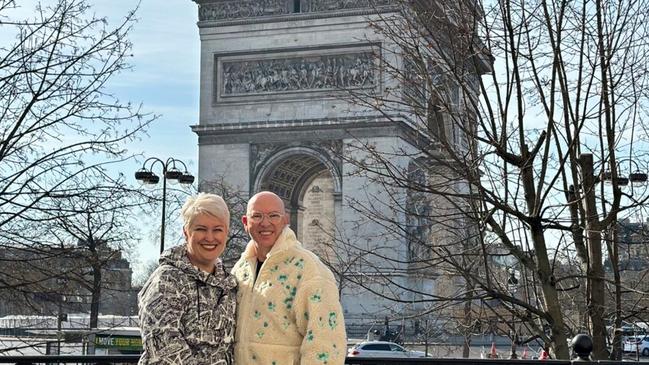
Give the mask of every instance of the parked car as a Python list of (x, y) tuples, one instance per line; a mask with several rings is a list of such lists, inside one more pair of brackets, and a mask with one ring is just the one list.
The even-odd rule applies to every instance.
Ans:
[(361, 342), (355, 345), (348, 350), (348, 357), (369, 357), (404, 358), (409, 358), (426, 357), (426, 352), (409, 350), (393, 342), (383, 341), (364, 341), (366, 342)]
[(639, 352), (643, 356), (649, 356), (649, 335), (644, 335), (640, 336), (631, 336), (627, 337), (624, 341), (623, 348), (624, 352)]

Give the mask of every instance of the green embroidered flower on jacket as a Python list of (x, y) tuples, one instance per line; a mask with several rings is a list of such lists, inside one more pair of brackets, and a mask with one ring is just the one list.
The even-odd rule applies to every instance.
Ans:
[(286, 299), (285, 297), (284, 303), (287, 309), (288, 309), (292, 308), (293, 298), (291, 297), (287, 297)]
[(313, 302), (321, 302), (321, 298), (322, 299), (319, 293), (315, 293), (308, 299)]
[(275, 309), (276, 305), (272, 302), (268, 302), (268, 310), (271, 311), (275, 311)]
[(308, 342), (312, 342), (314, 339), (314, 335), (312, 330), (308, 330), (306, 335), (305, 337), (307, 341)]
[(303, 269), (304, 267), (304, 259), (299, 259), (295, 264), (295, 266), (300, 268)]
[(328, 323), (329, 321), (329, 326), (332, 330), (336, 328), (337, 324), (337, 314), (334, 312), (330, 312), (329, 314), (329, 318)]
[(325, 352), (321, 352), (323, 353), (317, 353), (316, 357), (317, 359), (325, 364), (327, 364), (327, 363), (329, 359), (329, 353)]

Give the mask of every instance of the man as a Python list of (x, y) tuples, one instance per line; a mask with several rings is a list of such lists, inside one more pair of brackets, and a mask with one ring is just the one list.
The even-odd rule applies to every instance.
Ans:
[(235, 352), (235, 365), (257, 364), (270, 365), (314, 364), (343, 365), (346, 354), (346, 336), (343, 315), (335, 280), (332, 273), (314, 254), (302, 247), (289, 227), (283, 201), (273, 192), (260, 192), (252, 197), (247, 206), (247, 213), (242, 218), (243, 225), (251, 239), (241, 257), (232, 270), (239, 284), (237, 297), (238, 307)]

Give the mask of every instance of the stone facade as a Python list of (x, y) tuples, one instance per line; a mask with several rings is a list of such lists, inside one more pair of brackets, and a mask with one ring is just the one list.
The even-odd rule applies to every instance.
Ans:
[(619, 238), (618, 247), (619, 251), (620, 269), (623, 271), (638, 271), (649, 270), (649, 220), (642, 222), (631, 222), (628, 218), (619, 222), (618, 226)]
[[(87, 250), (78, 246), (67, 246), (65, 247), (45, 247), (41, 250), (25, 249), (14, 247), (5, 247), (0, 250), (0, 260), (5, 264), (0, 275), (0, 280), (3, 284), (0, 288), (0, 317), (8, 315), (55, 315), (59, 312), (64, 313), (90, 313), (92, 278)], [(99, 313), (110, 315), (132, 315), (137, 313), (137, 290), (131, 287), (132, 272), (129, 262), (121, 256), (121, 252), (104, 245), (97, 246), (101, 269), (101, 291)]]
[[(368, 329), (384, 322), (384, 318), (397, 319), (417, 311), (415, 292), (435, 292), (435, 275), (411, 277), (407, 263), (409, 249), (404, 237), (360, 216), (356, 207), (375, 204), (389, 219), (406, 224), (406, 216), (389, 208), (389, 200), (406, 205), (407, 193), (404, 189), (387, 190), (378, 184), (372, 184), (370, 174), (360, 172), (344, 157), (352, 155), (359, 159), (366, 152), (352, 146), (360, 144), (370, 145), (374, 149), (397, 155), (392, 162), (406, 170), (411, 162), (407, 152), (415, 149), (406, 142), (404, 129), (388, 121), (376, 112), (345, 100), (345, 90), (354, 89), (380, 95), (388, 85), (381, 71), (381, 59), (394, 55), (385, 51), (385, 40), (368, 30), (368, 17), (377, 10), (386, 13), (395, 10), (387, 0), (298, 0), (232, 1), (194, 0), (198, 5), (201, 57), (200, 106), (199, 123), (191, 127), (199, 138), (199, 180), (205, 182), (224, 178), (231, 186), (250, 195), (261, 190), (272, 190), (283, 198), (291, 215), (291, 225), (304, 244), (328, 262), (339, 281), (348, 329), (359, 328), (352, 336), (364, 336)], [(380, 298), (382, 292), (399, 295), (413, 304), (397, 303)], [(361, 289), (358, 284), (361, 280), (369, 290)], [(380, 257), (384, 255), (393, 259), (389, 263)]]

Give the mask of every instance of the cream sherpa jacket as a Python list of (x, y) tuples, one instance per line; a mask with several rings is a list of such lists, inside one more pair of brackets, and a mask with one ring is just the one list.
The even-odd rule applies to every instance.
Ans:
[(286, 227), (267, 256), (255, 281), (255, 275), (257, 262), (254, 242), (251, 241), (232, 271), (239, 284), (237, 299), (238, 306), (235, 351), (235, 364), (240, 365), (256, 364), (271, 365), (339, 365), (344, 364), (346, 353), (346, 337), (345, 326), (336, 283), (332, 273), (314, 254), (304, 248), (297, 240), (293, 231)]

